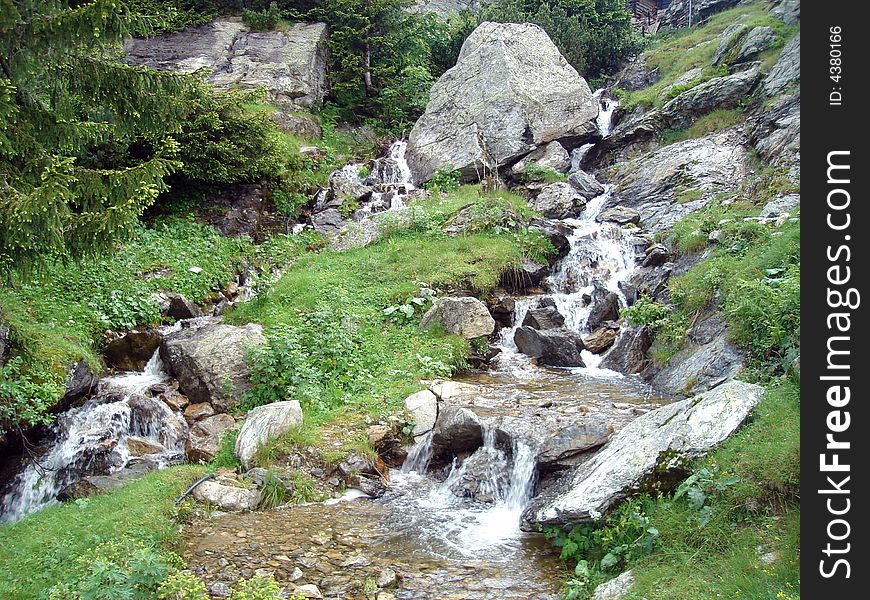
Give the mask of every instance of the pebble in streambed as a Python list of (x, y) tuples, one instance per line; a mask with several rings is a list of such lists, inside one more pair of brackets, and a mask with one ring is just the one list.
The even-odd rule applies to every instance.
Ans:
[[(258, 513), (230, 514), (214, 519), (204, 527), (192, 527), (186, 532), (184, 555), (191, 569), (205, 581), (213, 595), (231, 587), (238, 578), (269, 573), (291, 594), (301, 585), (315, 585), (324, 598), (341, 598), (345, 600), (460, 600), (493, 600), (497, 599), (554, 600), (559, 599), (565, 571), (556, 551), (543, 536), (533, 535), (514, 546), (509, 562), (499, 549), (473, 557), (446, 558), (426, 546), (424, 532), (408, 530), (401, 524), (409, 519), (397, 519), (388, 497), (382, 503), (361, 499), (332, 505), (312, 504)], [(421, 515), (419, 527), (427, 527), (425, 515)]]

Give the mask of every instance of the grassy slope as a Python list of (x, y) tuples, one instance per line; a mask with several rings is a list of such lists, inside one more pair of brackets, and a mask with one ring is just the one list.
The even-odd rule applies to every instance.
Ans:
[(648, 67), (659, 69), (661, 77), (658, 82), (641, 90), (630, 92), (621, 92), (621, 104), (627, 110), (638, 104), (648, 107), (659, 107), (686, 88), (682, 87), (669, 93), (664, 92), (682, 75), (695, 68), (702, 69), (701, 77), (694, 85), (716, 76), (724, 74), (711, 67), (721, 33), (729, 26), (735, 23), (743, 23), (750, 29), (757, 26), (770, 26), (776, 31), (778, 39), (775, 45), (761, 54), (758, 59), (762, 62), (762, 70), (766, 71), (773, 65), (782, 47), (797, 31), (797, 27), (788, 27), (767, 13), (773, 3), (757, 0), (714, 15), (704, 24), (694, 28), (665, 31), (652, 39), (651, 45), (645, 52)]
[(203, 474), (204, 468), (187, 465), (153, 473), (113, 493), (46, 509), (15, 524), (0, 526), (0, 596), (12, 600), (38, 598), (54, 585), (72, 582), (78, 573), (77, 559), (88, 557), (97, 546), (109, 541), (130, 541), (169, 550), (177, 540), (179, 527), (173, 518), (174, 499), (197, 477)]

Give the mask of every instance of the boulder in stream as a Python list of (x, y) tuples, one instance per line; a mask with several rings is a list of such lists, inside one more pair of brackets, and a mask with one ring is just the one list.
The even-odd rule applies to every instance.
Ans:
[(557, 367), (581, 367), (585, 366), (581, 356), (581, 351), (585, 348), (580, 334), (564, 328), (555, 329), (539, 330), (526, 326), (520, 326), (514, 334), (514, 341), (520, 352), (537, 359), (544, 364)]
[(244, 393), (251, 389), (250, 368), (244, 358), (245, 350), (265, 343), (262, 326), (255, 324), (236, 326), (220, 323), (210, 323), (197, 328), (182, 329), (165, 337), (159, 351), (168, 371), (179, 381), (179, 389), (194, 403), (210, 402), (217, 412), (225, 412), (238, 406)]
[(434, 393), (427, 389), (415, 393), (407, 397), (404, 401), (404, 407), (414, 419), (414, 428), (412, 434), (415, 437), (428, 433), (433, 429), (438, 415), (438, 399)]
[(691, 462), (728, 438), (741, 426), (764, 394), (764, 388), (753, 384), (731, 380), (703, 394), (656, 409), (639, 417), (620, 430), (601, 451), (535, 498), (523, 514), (522, 528), (531, 532), (537, 524), (560, 526), (591, 521), (612, 508), (623, 498), (654, 483), (675, 484), (685, 472)]
[(248, 511), (256, 509), (262, 498), (262, 491), (255, 487), (244, 487), (236, 480), (225, 477), (221, 477), (214, 481), (206, 481), (197, 486), (192, 492), (192, 496), (198, 501), (230, 511)]
[(556, 219), (563, 219), (577, 215), (582, 210), (586, 203), (586, 198), (579, 193), (573, 186), (565, 182), (556, 182), (545, 186), (537, 195), (528, 202), (530, 208), (538, 212), (547, 218)]

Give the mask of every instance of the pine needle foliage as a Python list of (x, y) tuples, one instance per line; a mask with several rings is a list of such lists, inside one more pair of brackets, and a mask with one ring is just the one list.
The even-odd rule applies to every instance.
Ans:
[[(10, 272), (28, 273), (50, 257), (77, 258), (98, 253), (131, 236), (138, 216), (166, 189), (164, 178), (181, 166), (175, 158), (179, 146), (170, 136), (180, 128), (185, 113), (184, 94), (197, 80), (187, 76), (128, 66), (121, 61), (121, 43), (133, 28), (141, 32), (148, 24), (118, 0), (0, 0), (0, 278), (8, 279)], [(152, 140), (148, 152), (113, 152), (137, 139)]]

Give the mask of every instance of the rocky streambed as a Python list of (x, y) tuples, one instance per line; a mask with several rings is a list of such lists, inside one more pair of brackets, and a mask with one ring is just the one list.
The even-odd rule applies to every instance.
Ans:
[[(663, 401), (638, 380), (612, 375), (540, 369), (537, 377), (519, 378), (506, 372), (470, 374), (455, 381), (430, 383), (430, 390), (437, 392), (438, 416), (431, 430), (420, 434), (417, 451), (434, 441), (427, 470), (413, 447), (404, 467), (390, 471), (387, 492), (377, 500), (350, 494), (346, 500), (287, 507), (260, 513), (218, 513), (204, 525), (190, 526), (185, 534), (184, 557), (217, 598), (239, 577), (270, 573), (287, 590), (345, 599), (513, 599), (558, 599), (566, 571), (556, 549), (540, 534), (520, 531), (520, 517), (533, 493), (539, 476), (548, 479), (583, 461), (614, 432)], [(465, 420), (447, 417), (465, 413)]]

